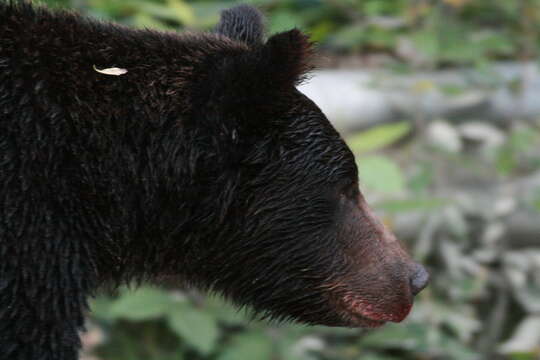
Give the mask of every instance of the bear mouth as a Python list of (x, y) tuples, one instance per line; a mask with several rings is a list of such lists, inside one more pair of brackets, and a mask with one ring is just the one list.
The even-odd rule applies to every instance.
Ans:
[(375, 329), (380, 327), (386, 324), (387, 322), (388, 321), (371, 319), (357, 314), (351, 314), (350, 318), (349, 319), (349, 325), (347, 326), (353, 327), (357, 327), (369, 329)]
[(400, 322), (406, 318), (412, 308), (412, 301), (407, 301), (403, 303), (390, 305), (391, 311), (390, 309), (384, 310), (378, 306), (358, 297), (348, 296), (344, 296), (341, 301), (342, 308), (341, 315), (342, 318), (348, 327), (376, 328), (380, 327), (388, 322)]

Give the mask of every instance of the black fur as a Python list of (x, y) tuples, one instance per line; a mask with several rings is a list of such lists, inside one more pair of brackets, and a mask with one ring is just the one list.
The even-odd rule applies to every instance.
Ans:
[(243, 42), (250, 46), (262, 44), (264, 35), (264, 20), (262, 15), (259, 10), (247, 5), (240, 5), (230, 9), (224, 10), (221, 14), (221, 19), (215, 28), (215, 32), (236, 40)]
[[(263, 44), (260, 14), (245, 6), (225, 13), (217, 34), (178, 34), (132, 29), (86, 19), (70, 12), (54, 12), (21, 4), (0, 3), (0, 359), (75, 360), (80, 344), (77, 332), (83, 328), (87, 297), (104, 284), (149, 280), (179, 274), (188, 284), (220, 292), (239, 305), (249, 305), (262, 316), (320, 324), (350, 326), (375, 326), (386, 320), (400, 321), (410, 309), (412, 297), (409, 282), (412, 261), (372, 216), (356, 187), (356, 166), (350, 150), (317, 107), (293, 87), (309, 69), (310, 43), (297, 29), (273, 36)], [(112, 76), (96, 71), (116, 67), (128, 70), (124, 75)]]

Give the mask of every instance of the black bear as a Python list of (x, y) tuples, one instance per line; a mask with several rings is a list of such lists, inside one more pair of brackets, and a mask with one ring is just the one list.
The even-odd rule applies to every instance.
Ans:
[(312, 47), (306, 36), (296, 29), (264, 38), (261, 13), (245, 5), (224, 12), (214, 33), (185, 34), (138, 30), (87, 19), (68, 11), (53, 11), (10, 0), (0, 4), (0, 359), (76, 360), (88, 298), (103, 284), (150, 280), (169, 275), (180, 276), (189, 285), (220, 293), (238, 305), (248, 305), (264, 317), (333, 326), (376, 327), (387, 321), (402, 321), (410, 311), (413, 296), (427, 284), (427, 271), (411, 260), (394, 236), (375, 218), (358, 189), (356, 165), (351, 151), (318, 108), (295, 88), (311, 68)]

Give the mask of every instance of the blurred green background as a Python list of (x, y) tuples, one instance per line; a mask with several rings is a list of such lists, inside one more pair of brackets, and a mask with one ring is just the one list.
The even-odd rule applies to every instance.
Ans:
[[(426, 264), (432, 274), (432, 284), (421, 293), (409, 318), (401, 324), (391, 324), (374, 331), (303, 326), (250, 321), (248, 316), (218, 299), (190, 290), (144, 286), (136, 289), (121, 289), (113, 295), (98, 296), (93, 302), (87, 332), (83, 337), (85, 346), (84, 359), (131, 360), (205, 359), (220, 360), (295, 360), (500, 359), (527, 360), (540, 359), (540, 109), (539, 50), (540, 40), (540, 0), (247, 0), (267, 13), (269, 33), (297, 27), (309, 33), (321, 53), (320, 71), (316, 71), (305, 92), (318, 94), (317, 79), (328, 78), (338, 95), (344, 82), (363, 91), (343, 93), (361, 103), (363, 93), (385, 100), (372, 113), (332, 112), (330, 103), (327, 114), (343, 134), (357, 156), (362, 189), (388, 225), (401, 237), (416, 259)], [(218, 21), (219, 11), (233, 5), (236, 1), (134, 0), (46, 0), (48, 6), (71, 8), (90, 16), (134, 26), (177, 31), (210, 29)], [(354, 82), (349, 74), (360, 74), (363, 81)]]

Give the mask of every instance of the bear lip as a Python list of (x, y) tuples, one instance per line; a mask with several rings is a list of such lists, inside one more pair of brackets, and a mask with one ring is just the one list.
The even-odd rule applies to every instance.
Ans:
[(349, 326), (360, 327), (364, 328), (373, 329), (378, 328), (386, 324), (386, 321), (377, 320), (368, 318), (360, 315), (358, 314), (352, 313), (350, 318), (349, 321)]
[(412, 308), (412, 301), (402, 305), (398, 311), (392, 311), (386, 312), (379, 309), (374, 305), (362, 298), (350, 296), (345, 296), (343, 300), (348, 313), (354, 317), (363, 327), (374, 327), (370, 325), (375, 325), (376, 328), (388, 321), (395, 322), (400, 322), (404, 320), (410, 312)]

